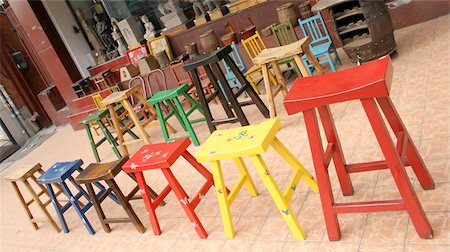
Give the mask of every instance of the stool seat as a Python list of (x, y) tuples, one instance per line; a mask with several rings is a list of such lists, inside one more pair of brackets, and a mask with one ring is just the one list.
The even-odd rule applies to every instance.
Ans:
[(79, 169), (83, 163), (84, 162), (80, 159), (77, 160), (69, 162), (60, 162), (56, 163), (48, 169), (45, 173), (40, 176), (37, 180), (40, 184), (45, 184), (58, 182), (62, 182), (66, 179), (71, 176), (71, 175), (74, 171)]
[(23, 165), (13, 171), (5, 176), (5, 179), (9, 181), (24, 181), (34, 174), (34, 173), (38, 171), (43, 167), (39, 164), (37, 164), (33, 166), (25, 165)]
[(122, 170), (121, 167), (128, 159), (128, 157), (124, 157), (120, 159), (112, 162), (104, 163), (92, 163), (76, 178), (77, 182), (82, 183), (88, 183), (105, 180), (111, 180)]
[(311, 37), (305, 37), (305, 38), (290, 44), (283, 46), (276, 47), (272, 48), (268, 48), (261, 51), (262, 52), (252, 59), (255, 65), (259, 65), (268, 63), (280, 60), (284, 60), (286, 62), (291, 60), (287, 60), (293, 57), (293, 55), (299, 54), (304, 52), (305, 48), (309, 48), (309, 45), (311, 41)]
[(164, 101), (168, 99), (176, 97), (182, 94), (188, 90), (189, 86), (188, 84), (184, 84), (180, 86), (175, 88), (163, 91), (160, 91), (158, 92), (149, 99), (148, 100), (149, 103), (153, 104)]
[(280, 121), (276, 119), (270, 119), (259, 124), (217, 131), (213, 132), (211, 136), (207, 140), (200, 148), (196, 154), (196, 159), (200, 162), (204, 162), (225, 159), (231, 159), (244, 156), (249, 156), (259, 154), (265, 152), (272, 142), (281, 126)]
[(141, 89), (141, 87), (140, 85), (136, 85), (124, 91), (114, 92), (107, 97), (102, 100), (102, 104), (106, 105), (114, 103), (120, 102), (125, 99), (133, 95), (133, 93), (134, 93)]
[(188, 138), (183, 138), (170, 142), (144, 145), (133, 155), (131, 159), (122, 166), (122, 169), (126, 172), (133, 172), (142, 171), (150, 169), (154, 169), (169, 168), (177, 160), (179, 156), (183, 154), (191, 142)]
[(92, 113), (91, 113), (84, 118), (78, 123), (81, 125), (85, 125), (90, 123), (99, 121), (100, 120), (108, 115), (109, 115), (109, 111), (107, 109), (103, 109), (103, 110), (96, 111)]
[(351, 100), (378, 97), (388, 97), (393, 74), (392, 64), (389, 57), (386, 56), (362, 65), (339, 71), (316, 76), (306, 77), (296, 79), (288, 94), (285, 98), (284, 103), (286, 110), (289, 115), (325, 105)]

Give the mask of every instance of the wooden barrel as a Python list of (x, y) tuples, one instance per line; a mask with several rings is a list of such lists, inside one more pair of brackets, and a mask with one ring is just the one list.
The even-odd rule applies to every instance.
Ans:
[(157, 53), (155, 57), (161, 67), (162, 68), (169, 65), (170, 62), (167, 54), (165, 50), (162, 51)]
[(198, 50), (197, 46), (195, 42), (192, 42), (184, 46), (185, 48), (186, 53), (191, 57), (189, 58), (193, 58), (196, 55), (198, 55)]
[(309, 2), (310, 1), (305, 1), (299, 5), (300, 13), (302, 19), (306, 19), (313, 16), (314, 15), (312, 11), (311, 10), (311, 6)]
[(294, 5), (291, 3), (286, 3), (276, 8), (280, 24), (281, 23), (283, 23), (289, 20), (291, 23), (291, 24), (295, 26), (297, 23), (297, 16), (295, 12)]
[(231, 32), (226, 34), (221, 37), (221, 40), (224, 46), (229, 45), (230, 45), (234, 42), (237, 43), (237, 36), (235, 32)]
[(203, 49), (206, 53), (212, 52), (216, 50), (219, 45), (219, 42), (217, 36), (214, 32), (213, 30), (209, 30), (198, 37), (200, 38), (200, 42)]

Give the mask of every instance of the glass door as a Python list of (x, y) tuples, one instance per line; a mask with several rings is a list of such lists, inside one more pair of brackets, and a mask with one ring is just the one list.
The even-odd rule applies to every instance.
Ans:
[(11, 155), (21, 147), (17, 144), (4, 123), (0, 117), (0, 162), (2, 161)]

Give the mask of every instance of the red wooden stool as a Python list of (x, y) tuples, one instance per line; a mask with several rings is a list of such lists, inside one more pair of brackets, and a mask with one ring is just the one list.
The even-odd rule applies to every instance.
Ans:
[[(319, 187), (321, 201), (328, 233), (329, 240), (340, 240), (340, 232), (337, 214), (345, 213), (381, 211), (407, 211), (418, 234), (423, 238), (432, 238), (433, 231), (409, 180), (404, 166), (411, 166), (417, 177), (423, 189), (434, 189), (434, 183), (410, 136), (400, 118), (389, 96), (389, 91), (392, 79), (393, 70), (390, 58), (387, 56), (362, 65), (341, 71), (322, 75), (297, 79), (285, 99), (284, 104), (288, 114), (303, 112)], [(330, 110), (329, 104), (360, 99), (386, 160), (356, 164), (346, 164)], [(344, 196), (353, 195), (353, 187), (348, 173), (369, 171), (383, 169), (390, 169), (402, 199), (382, 201), (343, 203), (335, 203), (327, 170), (331, 160), (333, 160)], [(328, 144), (324, 152), (323, 148), (315, 108), (318, 108), (319, 115), (322, 122)], [(385, 116), (397, 139), (395, 144), (391, 138), (377, 104), (378, 104)]]
[[(128, 173), (135, 173), (136, 177), (147, 211), (152, 228), (155, 235), (161, 235), (161, 230), (155, 212), (155, 210), (172, 189), (176, 196), (198, 234), (202, 238), (207, 238), (207, 234), (194, 210), (208, 190), (213, 184), (213, 178), (210, 172), (204, 166), (197, 162), (195, 158), (186, 150), (191, 142), (188, 138), (184, 138), (178, 140), (166, 143), (150, 144), (142, 146), (121, 168)], [(206, 182), (193, 199), (189, 201), (189, 197), (184, 190), (175, 177), (170, 168), (172, 165), (181, 155), (202, 175), (206, 178)], [(168, 186), (152, 201), (143, 175), (143, 171), (153, 169), (161, 169), (168, 182)]]

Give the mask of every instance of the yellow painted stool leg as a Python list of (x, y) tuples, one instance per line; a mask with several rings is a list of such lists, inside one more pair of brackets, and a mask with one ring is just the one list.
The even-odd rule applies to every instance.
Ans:
[(224, 181), (220, 163), (219, 161), (212, 161), (211, 163), (214, 182), (215, 187), (218, 201), (222, 217), (225, 233), (227, 238), (234, 238), (235, 234), (229, 201), (228, 200), (227, 190)]
[[(296, 172), (289, 184), (291, 187), (297, 185), (299, 179), (303, 179), (314, 192), (319, 192), (317, 181), (310, 173), (295, 157), (279, 140), (275, 137), (272, 143), (273, 148), (279, 153), (282, 157)], [(292, 197), (293, 190), (289, 190), (292, 191), (286, 195), (292, 194), (288, 197)]]
[(250, 156), (253, 164), (257, 170), (260, 175), (270, 194), (285, 220), (294, 236), (298, 240), (304, 240), (306, 237), (306, 235), (299, 224), (294, 212), (292, 211), (283, 194), (280, 190), (277, 184), (270, 173), (266, 165), (260, 155)]
[(246, 176), (246, 180), (245, 184), (250, 196), (257, 196), (258, 194), (258, 192), (250, 175), (242, 158), (235, 158), (234, 161), (241, 175), (242, 176)]

